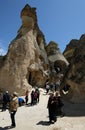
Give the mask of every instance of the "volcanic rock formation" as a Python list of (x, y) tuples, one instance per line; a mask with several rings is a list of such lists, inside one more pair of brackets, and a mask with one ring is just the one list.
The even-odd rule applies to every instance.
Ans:
[[(68, 63), (62, 54), (59, 51), (59, 54), (56, 53), (54, 56), (53, 53), (51, 58), (51, 51), (50, 53), (49, 51), (50, 55), (48, 53), (49, 47), (47, 47), (47, 53), (46, 50), (46, 45), (45, 38), (42, 32), (39, 28), (37, 23), (36, 8), (31, 8), (28, 4), (22, 9), (21, 14), (22, 24), (15, 39), (12, 40), (9, 46), (8, 51), (6, 56), (0, 57), (0, 91), (4, 91), (8, 90), (11, 94), (13, 91), (17, 91), (20, 95), (26, 94), (25, 93), (26, 90), (36, 86), (41, 87), (43, 87), (47, 79), (50, 79), (51, 70), (50, 67), (50, 62), (54, 64), (57, 60), (57, 58), (60, 64), (60, 61), (64, 61), (62, 62), (66, 67)], [(56, 58), (60, 53), (61, 57)], [(57, 52), (57, 48), (55, 48), (55, 52)]]
[(84, 36), (83, 34), (79, 40), (72, 40), (67, 46), (66, 50), (64, 52), (64, 56), (66, 57), (70, 64), (69, 63), (68, 70), (66, 72), (66, 74), (64, 78), (64, 84), (68, 84), (70, 87), (69, 93), (65, 96), (67, 99), (73, 102), (85, 102), (85, 33)]

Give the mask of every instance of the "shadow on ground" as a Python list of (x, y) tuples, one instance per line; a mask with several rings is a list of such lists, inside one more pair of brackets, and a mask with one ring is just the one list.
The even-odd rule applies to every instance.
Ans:
[(0, 130), (7, 130), (7, 129), (0, 127)]
[(77, 117), (78, 115), (78, 117), (81, 116), (85, 116), (85, 103), (70, 103), (65, 101), (64, 104), (64, 108), (63, 106), (62, 110), (65, 114), (65, 116)]
[[(47, 126), (52, 125), (47, 121), (41, 121), (36, 124), (37, 125), (43, 125)], [(61, 128), (54, 128), (51, 130), (61, 130)], [(54, 124), (53, 122), (52, 124)]]
[(35, 125), (43, 125), (47, 126), (51, 124), (47, 121), (40, 121)]
[(7, 126), (5, 127), (0, 127), (0, 130), (8, 130), (13, 128), (15, 127)]

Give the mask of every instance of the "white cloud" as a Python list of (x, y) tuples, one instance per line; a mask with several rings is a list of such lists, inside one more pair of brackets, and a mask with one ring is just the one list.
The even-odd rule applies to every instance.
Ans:
[(7, 52), (5, 48), (4, 50), (3, 43), (3, 42), (4, 41), (0, 40), (0, 55), (4, 56), (4, 54), (5, 56)]
[(0, 48), (0, 55), (4, 56), (7, 52), (2, 48)]

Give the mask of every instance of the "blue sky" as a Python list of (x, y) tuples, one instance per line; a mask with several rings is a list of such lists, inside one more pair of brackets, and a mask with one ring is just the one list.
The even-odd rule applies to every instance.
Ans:
[(36, 7), (36, 8), (38, 23), (40, 29), (43, 33), (45, 37), (47, 45), (50, 41), (54, 41), (57, 42), (61, 51), (62, 52), (63, 52), (67, 44), (73, 39), (80, 39), (81, 35), (85, 33), (85, 0), (0, 0), (0, 54), (4, 54), (8, 51), (8, 47), (11, 41), (16, 37), (18, 29), (19, 29), (21, 25), (21, 21), (20, 14), (21, 10), (23, 9), (26, 4), (28, 4), (32, 7)]

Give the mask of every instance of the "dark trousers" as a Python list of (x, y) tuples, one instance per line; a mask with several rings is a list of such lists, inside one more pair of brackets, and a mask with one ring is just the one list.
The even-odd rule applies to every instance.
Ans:
[(12, 111), (11, 114), (11, 118), (12, 126), (16, 126), (15, 119), (15, 117), (16, 111)]
[(28, 102), (28, 96), (26, 96), (25, 99), (26, 105)]
[(7, 102), (3, 102), (2, 111), (5, 111), (7, 106)]
[(48, 109), (49, 115), (49, 120), (51, 123), (52, 119), (55, 123), (56, 121), (56, 115), (55, 110), (51, 109)]

